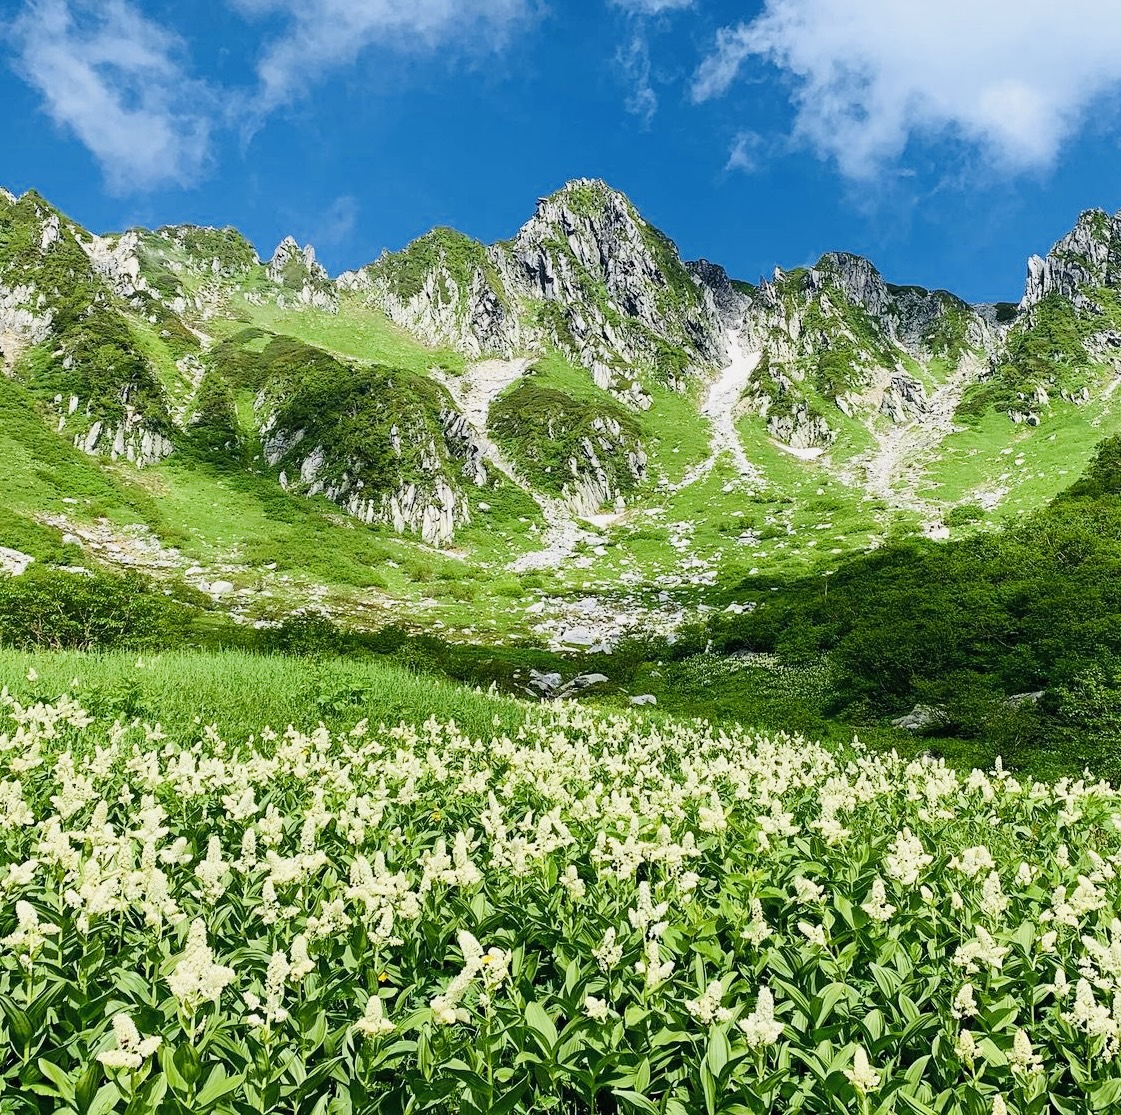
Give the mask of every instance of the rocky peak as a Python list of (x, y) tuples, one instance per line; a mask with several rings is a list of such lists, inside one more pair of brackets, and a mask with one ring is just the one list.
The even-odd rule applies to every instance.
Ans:
[(509, 357), (529, 345), (532, 337), (511, 307), (512, 296), (503, 273), (507, 261), (504, 254), (450, 228), (436, 228), (395, 253), (384, 252), (375, 262), (357, 271), (344, 273), (338, 280), (339, 290), (366, 295), (367, 301), (379, 305), (389, 318), (434, 347), (451, 346), (471, 356), (494, 355)]
[(15, 195), (0, 185), (0, 199), (8, 204), (14, 204), (17, 199)]
[(310, 244), (301, 248), (293, 237), (287, 236), (278, 246), (266, 268), (269, 279), (284, 289), (277, 296), (277, 305), (284, 307), (291, 300), (296, 306), (311, 307), (332, 312), (337, 310), (335, 287), (324, 268), (317, 261), (314, 249)]
[(718, 362), (723, 356), (725, 330), (712, 299), (684, 266), (672, 241), (642, 218), (627, 197), (598, 180), (578, 179), (538, 202), (534, 216), (519, 232), (509, 249), (514, 283), (529, 298), (557, 304), (564, 322), (552, 339), (592, 369), (599, 383), (607, 385), (618, 366), (652, 365), (667, 343), (681, 354), (671, 378), (698, 364)]
[(883, 317), (888, 313), (890, 300), (888, 289), (880, 273), (870, 261), (863, 257), (843, 252), (832, 252), (824, 255), (808, 274), (808, 286), (811, 291), (820, 291), (832, 286), (840, 290), (849, 302), (859, 306), (874, 317)]
[[(665, 287), (685, 272), (673, 244), (644, 221), (625, 196), (599, 180), (581, 179), (571, 182), (551, 196), (539, 199), (534, 217), (518, 233), (513, 248), (524, 278), (547, 300), (554, 300), (566, 293), (552, 265), (563, 255), (582, 272), (581, 279), (602, 282), (622, 313), (655, 325), (654, 288)], [(695, 289), (690, 292), (694, 302), (700, 299)]]
[[(199, 272), (228, 277), (242, 275), (261, 263), (255, 248), (240, 232), (231, 227), (220, 228), (187, 224), (160, 227), (150, 239), (158, 238), (185, 257), (187, 265)], [(310, 246), (301, 252), (297, 250), (306, 267), (315, 268), (314, 250)], [(287, 247), (292, 238), (287, 238), (277, 250)]]
[(328, 281), (327, 271), (317, 261), (314, 248), (309, 244), (301, 248), (292, 236), (287, 236), (282, 240), (273, 253), (267, 268), (268, 277), (274, 282), (289, 287), (299, 287), (304, 284), (295, 279), (310, 279), (322, 282)]
[(749, 302), (748, 290), (754, 289), (749, 284), (733, 282), (723, 267), (704, 259), (684, 263), (685, 268), (702, 289), (710, 292), (716, 310), (726, 325), (732, 327), (739, 323)]
[(1029, 310), (1050, 294), (1055, 293), (1069, 299), (1078, 309), (1094, 312), (1097, 308), (1086, 292), (1096, 287), (1109, 287), (1121, 285), (1121, 214), (1110, 216), (1101, 209), (1082, 212), (1071, 232), (1056, 243), (1044, 259), (1035, 254), (1029, 258), (1027, 282), (1020, 310)]

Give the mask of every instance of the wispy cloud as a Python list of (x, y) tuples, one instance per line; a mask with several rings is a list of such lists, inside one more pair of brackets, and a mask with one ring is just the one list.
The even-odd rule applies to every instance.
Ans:
[(427, 50), (450, 42), (467, 49), (497, 49), (503, 45), (515, 27), (530, 16), (536, 5), (529, 0), (232, 0), (233, 5), (247, 15), (269, 14), (284, 17), (287, 24), (279, 35), (266, 42), (257, 68), (261, 86), (257, 109), (264, 113), (299, 96), (327, 72), (353, 64), (366, 49), (379, 44), (405, 50)]
[(651, 65), (648, 42), (643, 34), (635, 33), (628, 42), (620, 46), (616, 54), (616, 62), (624, 82), (629, 90), (624, 104), (628, 112), (641, 118), (647, 127), (652, 121), (658, 106), (658, 98), (651, 82)]
[(200, 176), (209, 159), (211, 124), (207, 109), (183, 105), (208, 106), (210, 97), (203, 84), (190, 80), (181, 40), (147, 18), (127, 0), (28, 0), (17, 17), (10, 32), (17, 52), (16, 66), (25, 79), (42, 94), (46, 112), (56, 124), (74, 134), (97, 159), (111, 191), (122, 194), (169, 184), (189, 185)]
[(611, 0), (612, 5), (623, 9), (635, 14), (654, 15), (670, 11), (687, 9), (693, 7), (695, 0)]
[(608, 0), (611, 6), (621, 10), (628, 18), (629, 38), (620, 45), (616, 52), (615, 62), (628, 93), (624, 102), (627, 111), (641, 119), (644, 126), (648, 128), (657, 112), (659, 101), (654, 85), (649, 36), (651, 28), (668, 26), (668, 20), (654, 18), (669, 13), (693, 8), (695, 0)]
[(743, 131), (738, 133), (731, 147), (725, 170), (751, 173), (758, 169), (758, 158), (762, 143), (762, 138), (758, 133), (751, 131)]
[(860, 180), (871, 178), (903, 154), (912, 138), (953, 138), (976, 146), (993, 163), (1012, 170), (1039, 169), (1051, 165), (1097, 99), (1121, 87), (1121, 18), (1114, 0), (984, 0), (940, 0), (935, 4), (901, 4), (896, 0), (770, 0), (755, 20), (720, 30), (712, 51), (696, 72), (692, 96), (699, 102), (725, 94), (751, 58), (767, 61), (792, 77), (797, 137), (836, 163), (845, 175)]
[(346, 245), (353, 235), (356, 227), (360, 209), (357, 199), (349, 194), (336, 198), (305, 233), (302, 238), (321, 248), (331, 248)]

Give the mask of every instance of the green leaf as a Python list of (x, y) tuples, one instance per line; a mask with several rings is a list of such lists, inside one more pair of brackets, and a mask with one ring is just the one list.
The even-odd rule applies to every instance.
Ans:
[(636, 1110), (651, 1115), (659, 1115), (657, 1107), (643, 1095), (634, 1091), (623, 1089), (613, 1089), (613, 1095), (619, 1100)]
[(173, 1061), (181, 1076), (188, 1086), (195, 1084), (201, 1075), (201, 1064), (197, 1050), (191, 1044), (182, 1044), (174, 1051)]
[(854, 909), (852, 903), (842, 895), (838, 893), (834, 895), (834, 905), (838, 912), (850, 928), (856, 928)]
[(239, 1087), (244, 1079), (242, 1074), (227, 1076), (224, 1069), (221, 1065), (217, 1065), (210, 1073), (205, 1083), (198, 1093), (195, 1102), (202, 1108), (208, 1107), (214, 1104), (218, 1099)]
[(939, 1115), (935, 1109), (904, 1089), (900, 1089), (896, 1094), (897, 1098), (901, 1101), (905, 1109), (913, 1113), (913, 1115)]
[(39, 1058), (37, 1064), (39, 1069), (55, 1086), (58, 1095), (68, 1103), (74, 1103), (74, 1086), (66, 1072), (45, 1058)]
[(557, 1044), (558, 1034), (556, 1027), (540, 1002), (533, 1001), (526, 1004), (525, 1017), (527, 1024), (533, 1032), (541, 1038), (543, 1047), (547, 1053), (551, 1053)]
[(706, 1115), (715, 1115), (717, 1094), (716, 1081), (706, 1062), (701, 1062), (699, 1073), (705, 1102)]
[(1121, 1100), (1121, 1080), (1114, 1079), (1099, 1082), (1091, 1087), (1089, 1091), (1090, 1105), (1092, 1111), (1100, 1111), (1112, 1109), (1116, 1110), (1116, 1106)]
[(714, 1078), (719, 1081), (725, 1067), (731, 1056), (731, 1049), (729, 1041), (723, 1028), (715, 1027), (710, 1033), (706, 1055), (706, 1063)]
[(29, 1048), (34, 1032), (31, 1021), (26, 1013), (18, 1007), (7, 996), (0, 996), (0, 1007), (3, 1011), (6, 1018), (10, 1032), (20, 1050)]
[(92, 1060), (76, 1084), (74, 1096), (74, 1103), (80, 1115), (87, 1115), (89, 1107), (92, 1103), (97, 1092), (103, 1075), (103, 1070), (98, 1062)]
[(111, 1083), (102, 1086), (95, 1095), (87, 1111), (87, 1115), (107, 1115), (115, 1106), (119, 1094), (115, 1085)]
[(172, 1046), (165, 1044), (158, 1049), (158, 1058), (169, 1085), (173, 1091), (186, 1093), (189, 1089), (189, 1084), (178, 1068), (175, 1061), (175, 1050)]
[(828, 985), (819, 996), (818, 1005), (814, 1027), (818, 1028), (825, 1024), (838, 1002), (848, 997), (850, 989), (847, 984), (840, 982), (835, 982)]
[(648, 1089), (651, 1077), (651, 1069), (650, 1062), (648, 1057), (644, 1057), (636, 1069), (633, 1076), (633, 1082), (634, 1090), (643, 1093)]

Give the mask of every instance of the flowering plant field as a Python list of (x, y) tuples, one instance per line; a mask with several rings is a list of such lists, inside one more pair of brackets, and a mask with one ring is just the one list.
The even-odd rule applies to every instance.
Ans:
[(26, 706), (4, 692), (0, 754), (0, 1112), (177, 1113), (627, 1112), (740, 1115), (768, 1112), (1020, 1113), (1110, 1111), (1121, 1105), (1120, 795), (1103, 783), (1024, 784), (1004, 771), (961, 777), (937, 761), (829, 750), (807, 741), (592, 714), (571, 705), (530, 711), (521, 730), (472, 739), (451, 723), (274, 733), (227, 741), (213, 727), (176, 741), (152, 723), (95, 724), (71, 696)]

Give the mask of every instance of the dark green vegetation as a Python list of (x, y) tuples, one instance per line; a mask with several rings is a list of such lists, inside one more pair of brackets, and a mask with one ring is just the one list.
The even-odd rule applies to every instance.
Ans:
[(0, 281), (11, 286), (33, 286), (43, 299), (50, 316), (49, 338), (26, 357), (20, 372), (31, 389), (43, 399), (78, 399), (78, 406), (68, 425), (80, 433), (99, 420), (115, 427), (134, 416), (148, 429), (166, 435), (171, 433), (171, 423), (160, 384), (130, 330), (121, 308), (105, 289), (67, 223), (38, 195), (30, 192), (11, 205), (0, 208)]
[(489, 421), (495, 440), (504, 447), (524, 477), (537, 488), (559, 495), (574, 478), (592, 467), (589, 448), (611, 478), (614, 490), (630, 493), (638, 480), (627, 466), (627, 455), (640, 449), (641, 425), (632, 412), (609, 398), (583, 399), (539, 382), (533, 371), (491, 404)]
[(771, 651), (788, 663), (816, 662), (826, 655), (836, 673), (830, 713), (863, 720), (897, 716), (922, 703), (935, 710), (929, 733), (975, 740), (1034, 770), (1091, 768), (1121, 774), (1121, 740), (1115, 730), (1121, 710), (1121, 438), (1104, 442), (1086, 475), (1041, 511), (1003, 529), (944, 544), (909, 539), (841, 563), (835, 573), (781, 585), (751, 586), (757, 607), (747, 615), (721, 618), (713, 630), (719, 649)]
[(414, 241), (400, 252), (384, 255), (370, 267), (371, 272), (382, 277), (391, 292), (403, 302), (409, 302), (423, 292), (430, 275), (437, 275), (433, 293), (440, 304), (448, 305), (458, 296), (448, 282), (455, 282), (459, 295), (463, 294), (476, 274), (482, 274), (497, 295), (501, 294), (502, 284), (483, 244), (451, 228), (437, 228)]
[(1005, 411), (1026, 411), (1038, 404), (1040, 388), (1051, 394), (1072, 393), (1085, 385), (1085, 369), (1089, 360), (1083, 341), (1095, 328), (1095, 323), (1087, 321), (1076, 314), (1070, 302), (1056, 294), (1049, 294), (1033, 308), (1025, 321), (1014, 326), (1009, 336), (1006, 353), (987, 380), (968, 389), (957, 411), (958, 419), (975, 422), (990, 410)]

